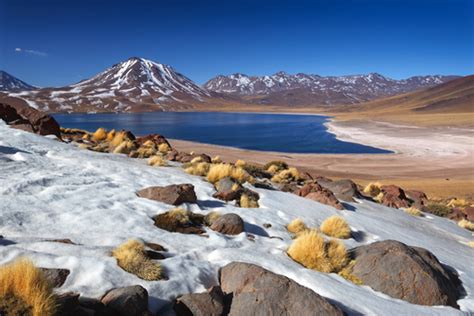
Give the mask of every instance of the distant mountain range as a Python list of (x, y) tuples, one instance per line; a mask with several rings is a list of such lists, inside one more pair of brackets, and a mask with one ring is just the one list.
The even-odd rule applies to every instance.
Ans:
[(185, 76), (176, 71), (170, 66), (158, 63), (142, 58), (132, 57), (107, 69), (91, 78), (68, 86), (51, 88), (36, 88), (0, 70), (0, 92), (0, 97), (21, 98), (34, 107), (45, 111), (56, 112), (128, 112), (182, 110), (191, 109), (202, 104), (208, 107), (226, 104), (246, 105), (250, 104), (286, 106), (327, 106), (352, 104), (435, 86), (457, 78), (457, 76), (417, 76), (402, 80), (394, 80), (375, 73), (335, 77), (325, 77), (300, 73), (293, 76), (282, 71), (270, 76), (249, 76), (241, 74), (218, 76), (208, 81), (201, 87)]
[(235, 74), (227, 76), (218, 76), (205, 83), (204, 87), (210, 91), (240, 96), (252, 103), (279, 105), (319, 105), (352, 104), (370, 100), (381, 97), (399, 94), (430, 87), (455, 79), (458, 76), (443, 76), (439, 75), (423, 76), (416, 76), (401, 80), (396, 80), (374, 73), (364, 75), (332, 76), (325, 77), (301, 73), (291, 75), (284, 72), (278, 72), (270, 76), (249, 76), (242, 74)]
[(0, 71), (0, 91), (22, 91), (35, 89), (37, 88), (33, 86), (28, 84), (21, 80), (11, 75), (4, 71)]

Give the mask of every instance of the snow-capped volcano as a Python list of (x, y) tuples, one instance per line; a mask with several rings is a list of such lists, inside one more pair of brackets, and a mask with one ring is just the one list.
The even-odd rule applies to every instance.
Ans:
[(0, 70), (0, 91), (19, 91), (30, 90), (35, 89), (35, 87), (30, 85), (23, 81), (15, 77), (4, 71)]
[(403, 93), (434, 86), (456, 78), (455, 76), (417, 76), (402, 80), (395, 80), (376, 73), (371, 73), (363, 75), (333, 76), (324, 77), (317, 75), (300, 73), (291, 75), (281, 71), (272, 75), (260, 76), (249, 76), (239, 73), (226, 76), (220, 75), (208, 81), (204, 86), (207, 90), (248, 97), (257, 97), (256, 101), (260, 103), (272, 103), (285, 102), (289, 105), (314, 104), (349, 104), (381, 97)]
[(170, 66), (158, 63), (142, 58), (133, 57), (111, 67), (89, 79), (84, 80), (72, 85), (58, 88), (47, 88), (29, 92), (16, 93), (10, 95), (22, 98), (32, 103), (38, 108), (45, 111), (90, 111), (108, 111), (112, 112), (121, 111), (136, 111), (167, 110), (172, 103), (174, 110), (188, 108), (190, 103), (203, 102), (210, 94), (187, 77), (177, 72)]

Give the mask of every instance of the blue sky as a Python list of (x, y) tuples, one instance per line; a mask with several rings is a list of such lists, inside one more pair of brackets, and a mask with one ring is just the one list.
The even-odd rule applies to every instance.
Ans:
[(392, 0), (250, 1), (157, 1), (29, 0), (0, 0), (0, 68), (32, 84), (42, 86), (57, 86), (69, 84), (91, 76), (118, 62), (133, 56), (143, 57), (167, 64), (199, 83), (203, 83), (215, 75), (239, 72), (251, 75), (272, 74), (280, 70), (292, 73), (303, 72), (324, 75), (338, 75), (375, 72), (398, 79), (421, 74), (452, 74), (465, 75), (474, 73), (474, 0), (410, 0)]

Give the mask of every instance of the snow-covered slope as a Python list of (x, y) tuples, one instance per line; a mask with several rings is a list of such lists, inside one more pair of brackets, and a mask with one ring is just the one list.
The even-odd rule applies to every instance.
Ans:
[(133, 57), (111, 67), (91, 78), (69, 86), (56, 88), (46, 88), (29, 92), (10, 94), (12, 96), (35, 102), (42, 111), (68, 111), (81, 112), (108, 111), (112, 112), (125, 111), (166, 110), (170, 104), (174, 104), (176, 109), (187, 108), (189, 102), (202, 102), (204, 98), (209, 97), (209, 92), (197, 85), (188, 78), (174, 70), (171, 66), (158, 63), (143, 58)]
[(36, 89), (36, 88), (19, 79), (4, 71), (0, 70), (0, 91), (20, 91), (31, 90)]
[(219, 75), (205, 83), (204, 87), (210, 91), (245, 96), (266, 96), (265, 103), (275, 103), (279, 99), (291, 104), (291, 100), (299, 104), (319, 104), (349, 104), (372, 99), (378, 97), (398, 94), (434, 86), (451, 80), (457, 77), (436, 75), (424, 76), (416, 76), (401, 80), (396, 80), (385, 77), (377, 73), (371, 73), (364, 75), (332, 76), (324, 77), (317, 75), (300, 73), (292, 75), (284, 72), (278, 72), (269, 76), (249, 76), (239, 73), (226, 76)]
[[(212, 198), (213, 186), (198, 177), (185, 174), (180, 167), (149, 167), (144, 160), (88, 151), (50, 139), (10, 128), (0, 121), (0, 232), (5, 238), (0, 240), (0, 265), (20, 256), (29, 256), (38, 266), (70, 269), (71, 273), (61, 291), (77, 291), (89, 296), (98, 297), (112, 287), (140, 284), (149, 290), (151, 310), (155, 312), (168, 306), (172, 299), (184, 293), (201, 292), (216, 283), (218, 268), (232, 261), (250, 262), (289, 277), (337, 303), (347, 311), (367, 315), (461, 315), (461, 311), (448, 307), (431, 307), (415, 305), (376, 292), (365, 286), (357, 286), (334, 274), (326, 274), (306, 269), (290, 259), (285, 252), (292, 240), (284, 226), (295, 217), (302, 217), (308, 225), (315, 226), (330, 215), (338, 214), (346, 218), (352, 229), (360, 232), (358, 240), (350, 239), (344, 242), (349, 247), (370, 243), (376, 240), (395, 239), (410, 245), (423, 247), (433, 252), (441, 262), (457, 270), (468, 295), (458, 301), (462, 311), (474, 313), (474, 249), (465, 244), (472, 239), (471, 233), (458, 227), (454, 222), (434, 216), (416, 218), (399, 211), (370, 202), (350, 203), (350, 211), (338, 211), (328, 206), (287, 193), (251, 188), (260, 194), (261, 209), (242, 209)], [(210, 211), (238, 213), (245, 221), (246, 232), (256, 235), (255, 241), (248, 240), (245, 232), (235, 236), (225, 236), (209, 230), (209, 238), (167, 232), (154, 226), (151, 217), (170, 209), (169, 205), (137, 197), (135, 192), (144, 186), (192, 183), (195, 187), (199, 203), (184, 206), (193, 211), (204, 214)], [(146, 282), (120, 269), (109, 253), (112, 249), (129, 238), (141, 238), (149, 242), (157, 242), (168, 248), (169, 257), (161, 261), (170, 280)], [(47, 239), (69, 238), (79, 245), (65, 244), (47, 241)], [(265, 223), (271, 223), (272, 227), (266, 230), (261, 227)], [(266, 234), (282, 238), (268, 238)]]

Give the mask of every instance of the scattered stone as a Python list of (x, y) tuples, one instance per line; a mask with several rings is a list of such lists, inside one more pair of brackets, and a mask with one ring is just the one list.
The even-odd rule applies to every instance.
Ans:
[(226, 177), (221, 179), (217, 182), (214, 185), (217, 191), (213, 196), (213, 197), (221, 200), (226, 201), (238, 200), (243, 192), (243, 187), (231, 178), (230, 177)]
[(323, 204), (329, 205), (339, 210), (343, 210), (344, 209), (341, 203), (337, 199), (332, 192), (327, 189), (323, 188), (322, 186), (317, 183), (309, 183), (304, 185), (301, 189), (298, 190), (297, 195), (310, 199)]
[(45, 268), (39, 268), (50, 282), (53, 286), (54, 288), (58, 288), (62, 286), (65, 282), (70, 272), (68, 269)]
[(167, 251), (167, 249), (160, 245), (161, 244), (153, 243), (145, 242), (145, 246), (155, 251)]
[(253, 185), (254, 187), (269, 190), (278, 190), (277, 188), (273, 186), (273, 185), (270, 180), (265, 179), (263, 180), (256, 180), (254, 184)]
[(148, 311), (148, 293), (145, 288), (139, 285), (125, 287), (112, 289), (100, 300), (105, 306), (109, 307), (113, 310), (120, 316), (141, 316)]
[(467, 220), (474, 222), (474, 207), (470, 206), (468, 206), (463, 209), (463, 212), (466, 216)]
[(381, 190), (383, 197), (380, 202), (384, 205), (389, 207), (396, 208), (408, 208), (412, 202), (407, 198), (403, 189), (397, 186), (393, 185), (382, 185)]
[(355, 202), (354, 198), (361, 198), (361, 195), (356, 184), (352, 180), (344, 179), (333, 181), (324, 178), (316, 181), (324, 188), (330, 190), (334, 194), (337, 199), (348, 202)]
[(53, 242), (63, 243), (65, 244), (78, 245), (69, 239), (50, 239), (52, 240), (48, 240), (46, 241)]
[(197, 203), (197, 198), (192, 184), (179, 184), (177, 185), (171, 185), (162, 187), (158, 186), (145, 188), (137, 192), (137, 195), (140, 197), (162, 202), (167, 204), (174, 205), (179, 205), (183, 203)]
[(230, 307), (229, 315), (344, 315), (343, 311), (331, 304), (323, 297), (309, 289), (284, 276), (273, 273), (256, 265), (246, 263), (234, 262), (227, 265), (220, 270), (220, 281), (221, 287), (224, 293), (232, 297), (232, 301)]
[(281, 191), (283, 192), (287, 192), (295, 194), (300, 190), (300, 188), (296, 183), (292, 182), (290, 183), (282, 183), (276, 184), (277, 188)]
[(272, 227), (273, 226), (269, 223), (265, 223), (262, 225), (264, 228), (268, 228), (267, 229)]
[(452, 272), (444, 267), (432, 253), (425, 249), (417, 247), (411, 247), (395, 240), (385, 240), (354, 248), (351, 252), (355, 262), (351, 269), (350, 273), (357, 277), (365, 284), (392, 297), (404, 300), (414, 304), (427, 305), (446, 305), (458, 308), (457, 301), (460, 294), (458, 290), (460, 283), (459, 278)]
[(213, 230), (225, 234), (231, 235), (235, 235), (239, 234), (244, 231), (244, 222), (240, 216), (236, 214), (232, 213), (228, 213), (221, 216), (216, 220), (214, 221), (210, 227)]
[(447, 215), (447, 219), (448, 218), (455, 221), (460, 221), (467, 218), (466, 214), (460, 209), (458, 208), (453, 208), (450, 214)]
[(172, 232), (176, 232), (186, 234), (202, 234), (205, 232), (202, 228), (204, 221), (204, 216), (200, 214), (196, 214), (191, 212), (180, 209), (176, 209), (157, 215), (153, 217), (154, 223), (156, 227)]
[(160, 144), (165, 144), (169, 146), (170, 149), (171, 147), (171, 145), (170, 144), (164, 136), (157, 134), (152, 134), (145, 136), (141, 137), (137, 137), (136, 140), (139, 147), (143, 146), (146, 142), (151, 142), (156, 145), (157, 149)]
[(215, 286), (204, 293), (186, 294), (176, 299), (175, 303), (173, 308), (177, 316), (186, 316), (190, 315), (197, 316), (220, 316), (224, 314), (225, 307), (224, 304), (224, 295), (222, 291), (219, 286)]
[(422, 210), (424, 207), (428, 202), (428, 198), (427, 196), (424, 192), (415, 190), (405, 190), (405, 194), (407, 198), (411, 200), (411, 206), (413, 206), (420, 210)]
[(146, 254), (149, 259), (156, 260), (164, 260), (166, 257), (162, 254), (158, 252), (149, 250), (146, 250)]

